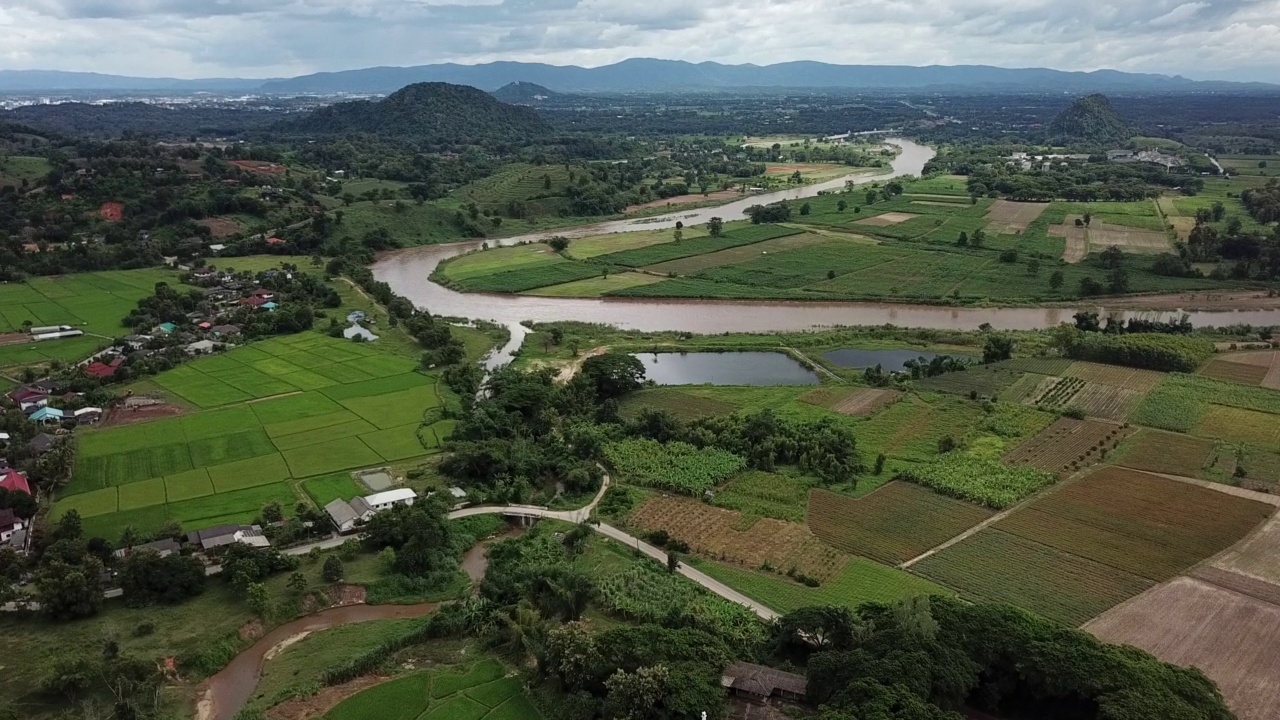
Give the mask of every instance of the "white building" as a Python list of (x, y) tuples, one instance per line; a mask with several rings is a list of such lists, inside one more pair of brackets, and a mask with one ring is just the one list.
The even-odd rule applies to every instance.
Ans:
[(375, 512), (380, 512), (396, 505), (412, 505), (417, 496), (415, 491), (409, 488), (396, 488), (364, 497), (363, 501)]

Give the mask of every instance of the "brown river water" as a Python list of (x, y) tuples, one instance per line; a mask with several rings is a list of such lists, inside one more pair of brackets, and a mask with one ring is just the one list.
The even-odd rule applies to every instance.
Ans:
[[(612, 298), (548, 298), (506, 294), (460, 293), (431, 282), (428, 277), (441, 261), (482, 247), (481, 240), (404, 249), (385, 253), (371, 267), (376, 278), (389, 283), (394, 291), (435, 314), (491, 321), (513, 328), (513, 341), (489, 362), (496, 365), (518, 347), (524, 335), (517, 326), (521, 322), (577, 321), (608, 324), (639, 331), (684, 331), (702, 334), (733, 332), (786, 332), (841, 325), (883, 325), (972, 331), (985, 323), (999, 329), (1022, 330), (1045, 328), (1069, 321), (1078, 308), (971, 308), (890, 303), (840, 302), (735, 301), (731, 300)], [(557, 235), (571, 237), (672, 228), (678, 220), (689, 226), (705, 223), (712, 217), (740, 220), (743, 210), (753, 205), (814, 196), (821, 191), (843, 189), (846, 177), (828, 182), (753, 196), (714, 207), (546, 231), (488, 241), (491, 246), (541, 240)], [(934, 149), (897, 137), (887, 142), (902, 148), (888, 172), (847, 177), (859, 185), (905, 175), (919, 175)], [(1188, 312), (1194, 325), (1218, 326), (1240, 323), (1259, 325), (1280, 325), (1280, 309)], [(1162, 319), (1178, 316), (1175, 312), (1123, 311), (1122, 315)]]

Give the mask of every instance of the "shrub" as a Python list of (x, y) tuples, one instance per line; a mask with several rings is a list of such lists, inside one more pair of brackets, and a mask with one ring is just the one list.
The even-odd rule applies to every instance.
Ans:
[(1215, 352), (1213, 344), (1207, 340), (1178, 335), (1155, 333), (1138, 333), (1119, 335), (1096, 333), (1082, 333), (1066, 349), (1067, 355), (1075, 359), (1114, 364), (1160, 371), (1193, 372), (1208, 360)]

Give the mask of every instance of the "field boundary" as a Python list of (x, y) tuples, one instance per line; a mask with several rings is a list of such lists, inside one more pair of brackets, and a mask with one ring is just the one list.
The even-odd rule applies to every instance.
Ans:
[(1280, 496), (1250, 490), (1227, 484), (1172, 474), (1155, 472), (1120, 466), (1128, 469), (1153, 475), (1178, 482), (1195, 485), (1222, 493), (1267, 504), (1280, 509)]

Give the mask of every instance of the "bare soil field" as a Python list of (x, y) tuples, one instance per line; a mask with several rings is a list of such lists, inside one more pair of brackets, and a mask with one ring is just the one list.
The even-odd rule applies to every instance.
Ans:
[(831, 407), (833, 411), (852, 416), (865, 416), (873, 414), (877, 409), (898, 401), (903, 394), (899, 391), (870, 388), (862, 388)]
[(663, 274), (674, 272), (679, 275), (693, 274), (714, 267), (751, 261), (760, 258), (762, 254), (779, 252), (827, 242), (828, 238), (819, 234), (804, 233), (767, 240), (760, 242), (660, 263), (641, 268), (648, 272)]
[(1242, 541), (1213, 559), (1211, 565), (1216, 568), (1267, 582), (1280, 584), (1280, 514), (1269, 519), (1260, 529)]
[(1280, 607), (1197, 579), (1179, 577), (1103, 614), (1085, 625), (1084, 629), (1106, 642), (1128, 644), (1147, 650), (1166, 662), (1197, 667), (1218, 684), (1228, 705), (1241, 720), (1272, 720), (1280, 703), (1280, 663), (1275, 662), (1275, 648), (1280, 645)]
[(677, 205), (724, 200), (731, 200), (739, 197), (743, 194), (735, 189), (717, 191), (704, 195), (700, 193), (680, 195), (631, 206), (627, 207), (623, 212), (628, 214), (654, 208), (661, 208), (671, 205)]
[(1200, 372), (1201, 375), (1211, 378), (1253, 386), (1260, 386), (1267, 375), (1269, 369), (1268, 365), (1261, 365), (1242, 362), (1235, 362), (1230, 359), (1221, 357), (1212, 359)]
[(1145, 393), (1155, 389), (1164, 377), (1163, 373), (1147, 370), (1129, 368), (1083, 361), (1076, 361), (1063, 373), (1069, 377), (1075, 377), (1086, 381)]
[(127, 425), (161, 418), (177, 416), (186, 413), (187, 409), (178, 405), (164, 404), (134, 407), (130, 408), (122, 407), (115, 408), (108, 412), (100, 425), (106, 427)]
[(1112, 423), (1093, 420), (1079, 420), (1063, 417), (1004, 456), (1005, 463), (1031, 466), (1064, 474), (1068, 474), (1100, 461), (1103, 449), (1108, 451), (1134, 431)]
[(1034, 203), (1018, 202), (999, 199), (992, 204), (987, 214), (987, 218), (989, 222), (988, 231), (994, 234), (1020, 234), (1047, 209), (1048, 203)]
[(1170, 216), (1165, 219), (1172, 225), (1179, 239), (1186, 240), (1195, 226), (1195, 217)]
[(1213, 441), (1180, 434), (1144, 429), (1125, 445), (1123, 458), (1117, 461), (1122, 466), (1134, 469), (1196, 478), (1214, 453), (1215, 445)]
[(1111, 246), (1116, 246), (1128, 252), (1141, 253), (1156, 253), (1169, 251), (1171, 247), (1169, 239), (1163, 232), (1144, 230), (1094, 221), (1088, 228), (1074, 226), (1075, 217), (1069, 217), (1063, 224), (1049, 227), (1049, 235), (1065, 238), (1066, 242), (1063, 258), (1065, 262), (1079, 262), (1091, 252), (1097, 252)]
[(888, 212), (880, 215), (855, 221), (853, 224), (871, 226), (882, 227), (895, 225), (919, 217), (919, 215), (901, 212)]
[(209, 228), (211, 235), (215, 238), (223, 238), (237, 233), (242, 232), (243, 228), (235, 221), (224, 218), (207, 218), (197, 221), (197, 224)]
[(651, 498), (631, 513), (628, 524), (648, 530), (664, 530), (673, 537), (687, 542), (692, 552), (714, 559), (736, 563), (755, 569), (767, 564), (778, 572), (786, 573), (792, 569), (821, 581), (834, 577), (847, 563), (848, 558), (838, 551), (823, 544), (804, 526), (769, 518), (753, 518), (742, 513), (711, 506), (698, 501), (663, 496)]

